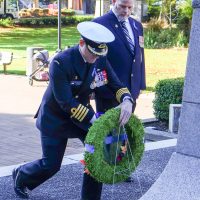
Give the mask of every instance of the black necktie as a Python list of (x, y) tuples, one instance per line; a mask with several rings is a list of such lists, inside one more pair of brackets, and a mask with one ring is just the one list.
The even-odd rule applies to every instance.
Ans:
[(121, 21), (120, 23), (122, 28), (127, 40), (132, 51), (134, 54), (134, 46), (133, 41), (132, 41), (127, 28), (125, 24), (127, 22), (125, 21)]

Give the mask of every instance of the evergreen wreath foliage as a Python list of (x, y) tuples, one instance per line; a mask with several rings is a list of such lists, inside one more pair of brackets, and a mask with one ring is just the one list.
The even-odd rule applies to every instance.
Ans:
[(103, 150), (104, 146), (104, 140), (106, 136), (107, 138), (108, 133), (115, 129), (119, 129), (119, 123), (120, 109), (110, 109), (103, 115), (99, 119), (95, 121), (89, 130), (85, 140), (85, 144), (88, 144), (94, 146), (94, 152), (92, 153), (85, 151), (84, 158), (85, 163), (86, 167), (89, 171), (91, 176), (100, 182), (105, 183), (111, 184), (125, 181), (136, 168), (140, 161), (142, 157), (144, 150), (144, 129), (142, 124), (140, 120), (134, 115), (132, 115), (125, 127), (126, 132), (128, 136), (128, 140), (130, 145), (130, 150), (129, 147), (126, 154), (119, 163), (115, 164), (109, 163), (105, 161), (104, 156)]

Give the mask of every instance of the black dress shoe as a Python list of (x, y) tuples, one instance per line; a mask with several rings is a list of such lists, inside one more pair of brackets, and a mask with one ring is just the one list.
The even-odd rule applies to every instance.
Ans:
[(17, 196), (24, 199), (28, 199), (29, 197), (26, 186), (23, 185), (20, 175), (19, 170), (17, 167), (16, 170), (15, 168), (12, 172), (12, 175), (14, 183), (14, 190)]
[(134, 182), (134, 179), (132, 177), (128, 177), (125, 181), (126, 182), (130, 182), (128, 183)]

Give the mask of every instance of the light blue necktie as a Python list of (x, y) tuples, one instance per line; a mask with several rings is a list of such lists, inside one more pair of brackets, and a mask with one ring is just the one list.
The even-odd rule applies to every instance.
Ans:
[(125, 21), (121, 21), (120, 23), (124, 33), (126, 37), (130, 47), (134, 55), (134, 46), (133, 41), (132, 41), (127, 28), (125, 24), (127, 22)]

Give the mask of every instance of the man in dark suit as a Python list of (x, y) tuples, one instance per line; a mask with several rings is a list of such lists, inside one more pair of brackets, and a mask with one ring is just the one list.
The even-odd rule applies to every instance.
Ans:
[[(115, 37), (114, 41), (108, 44), (108, 51), (107, 58), (116, 74), (120, 80), (129, 90), (135, 102), (138, 97), (140, 93), (140, 90), (144, 90), (146, 88), (145, 73), (144, 51), (144, 47), (143, 28), (141, 23), (130, 17), (133, 7), (133, 0), (112, 0), (113, 6), (110, 12), (104, 15), (93, 20), (93, 21), (103, 25), (109, 29), (113, 33)], [(107, 87), (101, 87), (96, 96), (96, 106), (98, 112), (104, 112), (113, 107), (116, 107), (119, 103), (113, 98), (112, 94)], [(127, 180), (128, 183), (133, 181), (130, 176)], [(132, 112), (134, 112), (136, 104), (133, 104)]]
[[(130, 93), (127, 88), (123, 86), (115, 74), (107, 61), (105, 56), (108, 50), (106, 43), (110, 42), (114, 40), (114, 35), (108, 29), (101, 25), (93, 22), (83, 22), (78, 25), (78, 29), (82, 37), (78, 45), (62, 52), (55, 56), (51, 63), (49, 71), (50, 82), (44, 95), (39, 109), (37, 115), (36, 127), (40, 130), (43, 155), (41, 159), (23, 165), (13, 170), (14, 190), (18, 197), (23, 198), (30, 198), (27, 189), (32, 190), (47, 180), (59, 171), (67, 143), (68, 138), (79, 138), (83, 143), (88, 129), (96, 119), (95, 113), (89, 103), (91, 93), (104, 85), (108, 85), (112, 90), (120, 104), (121, 112), (119, 122), (121, 127), (127, 123), (131, 115), (130, 111), (133, 103), (134, 103)], [(102, 187), (102, 183), (97, 182), (89, 175), (84, 173), (81, 198), (83, 200), (100, 200)]]
[[(132, 11), (133, 5), (133, 0), (113, 0), (113, 6), (110, 12), (100, 17), (94, 19), (94, 22), (101, 24), (108, 28), (115, 36), (115, 40), (108, 44), (108, 52), (107, 57), (113, 69), (122, 83), (126, 85), (130, 91), (132, 96), (136, 100), (140, 94), (140, 90), (144, 90), (146, 88), (145, 77), (144, 47), (143, 30), (142, 24), (134, 19), (130, 17)], [(99, 91), (103, 92), (96, 95), (97, 110), (103, 112), (112, 107), (118, 105), (118, 103), (111, 95), (108, 89), (104, 87)], [(127, 38), (127, 30), (129, 35)], [(126, 30), (123, 29), (124, 25)], [(105, 98), (108, 101), (104, 101)]]

